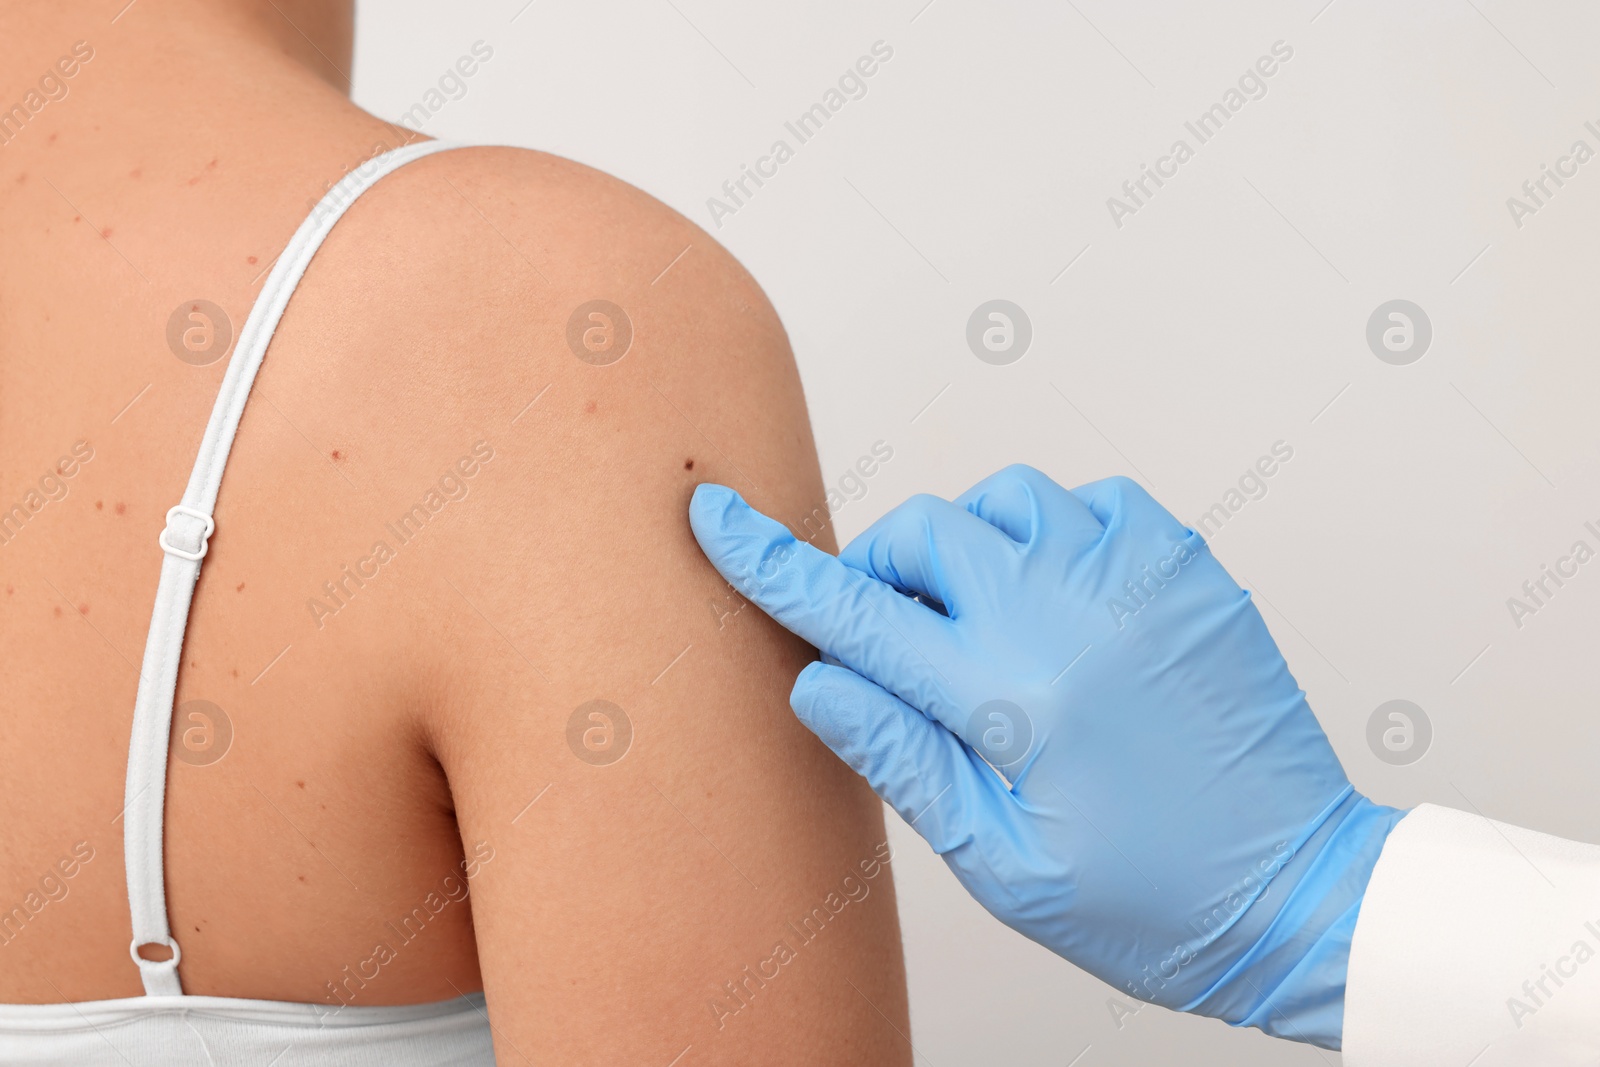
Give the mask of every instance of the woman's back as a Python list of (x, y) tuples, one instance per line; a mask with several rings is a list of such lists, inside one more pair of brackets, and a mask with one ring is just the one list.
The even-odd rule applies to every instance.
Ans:
[[(332, 231), (287, 308), (243, 417), (223, 482), (179, 670), (165, 811), (167, 901), (184, 993), (361, 1007), (441, 1001), (486, 988), (500, 1056), (608, 1063), (623, 1057), (700, 1062), (905, 1059), (903, 979), (877, 804), (782, 711), (782, 677), (805, 653), (750, 613), (697, 557), (678, 516), (692, 484), (709, 477), (744, 485), (781, 514), (806, 515), (821, 498), (802, 402), (780, 329), (753, 283), (699, 231), (635, 191), (586, 169), (528, 152), (471, 149), (430, 155), (381, 180)], [(303, 47), (269, 4), (136, 6), (107, 26), (100, 10), (22, 5), (0, 18), (6, 70), (50, 72), (56, 92), (0, 145), (0, 592), (5, 704), (0, 713), (0, 1004), (138, 997), (123, 866), (124, 785), (135, 691), (163, 556), (155, 540), (185, 484), (235, 339), (271, 265), (309, 209), (342, 174), (412, 136), (367, 117), (281, 52)]]

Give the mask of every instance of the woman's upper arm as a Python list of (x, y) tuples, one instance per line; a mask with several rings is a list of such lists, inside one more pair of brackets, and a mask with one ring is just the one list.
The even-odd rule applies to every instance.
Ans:
[(388, 328), (427, 331), (426, 313), (452, 323), (439, 392), (459, 396), (432, 420), (431, 441), (457, 434), (475, 469), (419, 594), (428, 723), (449, 782), (469, 862), (474, 923), (501, 1063), (910, 1063), (901, 949), (880, 804), (869, 790), (798, 724), (786, 705), (790, 682), (812, 653), (741, 600), (701, 557), (688, 528), (685, 509), (695, 483), (721, 480), (797, 529), (815, 530), (826, 508), (801, 391), (781, 324), (750, 277), (700, 230), (631, 188), (572, 165), (530, 154), (487, 153), (437, 169), (453, 192), (437, 209), (475, 259)]

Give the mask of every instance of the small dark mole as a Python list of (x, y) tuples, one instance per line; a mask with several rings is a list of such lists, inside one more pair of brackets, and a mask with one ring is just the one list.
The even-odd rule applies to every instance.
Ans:
[(190, 664), (191, 669), (197, 668), (197, 662), (195, 659), (191, 659)]
[(194, 927), (195, 932), (200, 932), (200, 928), (198, 925)]
[(589, 400), (585, 406), (585, 411), (591, 414), (596, 412), (597, 408), (597, 402), (593, 400)]
[(332, 459), (337, 460), (342, 458), (341, 452), (336, 449), (331, 452)]
[(247, 257), (247, 263), (251, 265), (255, 265), (258, 261), (258, 257), (253, 255)]
[(78, 605), (78, 610), (81, 615), (87, 615), (90, 609), (88, 603)]
[(126, 513), (126, 504), (122, 502), (118, 502), (114, 507), (115, 513), (120, 515)]
[(102, 510), (104, 505), (103, 506), (103, 501), (97, 500), (95, 503), (96, 510)]
[(235, 678), (239, 677), (239, 672), (237, 668), (233, 668), (230, 673)]
[(57, 605), (53, 607), (54, 616), (59, 617), (63, 615), (62, 611), (61, 606)]
[(694, 470), (694, 460), (691, 458), (687, 458), (684, 463), (684, 470)]
[(302, 780), (297, 780), (296, 784), (299, 788), (304, 789), (305, 787), (305, 782)]
[(297, 876), (299, 881), (304, 882), (308, 881), (305, 875), (302, 874)]
[(236, 592), (242, 592), (245, 588), (245, 583), (241, 582), (236, 586)]

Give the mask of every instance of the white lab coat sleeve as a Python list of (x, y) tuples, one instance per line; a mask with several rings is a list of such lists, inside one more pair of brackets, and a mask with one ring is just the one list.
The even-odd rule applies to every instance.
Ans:
[(1385, 843), (1361, 906), (1350, 952), (1343, 1033), (1345, 1067), (1559, 1067), (1600, 1062), (1600, 846), (1569, 841), (1443, 807), (1421, 805), (1402, 819)]

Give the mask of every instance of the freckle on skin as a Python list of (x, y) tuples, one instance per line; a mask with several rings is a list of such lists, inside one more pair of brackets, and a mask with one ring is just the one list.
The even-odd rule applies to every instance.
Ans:
[(303, 780), (297, 780), (296, 783), (299, 788), (305, 789), (306, 785)]
[(585, 412), (592, 414), (597, 410), (597, 401), (591, 400), (585, 404)]
[(129, 172), (129, 178), (137, 179), (142, 176), (142, 171), (138, 167)]
[(57, 605), (53, 607), (53, 612), (56, 617), (61, 617), (63, 613), (61, 607)]
[(230, 673), (235, 678), (239, 677), (239, 672), (237, 668), (233, 668)]
[(115, 513), (119, 515), (126, 513), (126, 504), (122, 502), (118, 502), (114, 508)]
[(109, 239), (113, 232), (112, 228), (108, 227), (101, 230), (101, 236)]
[(247, 257), (247, 264), (254, 265), (258, 263), (258, 257), (252, 255)]
[(694, 468), (695, 462), (692, 457), (685, 460), (684, 467), (685, 470), (693, 470)]
[(94, 505), (97, 510), (103, 510), (103, 501), (97, 500)]
[(338, 460), (342, 458), (341, 452), (338, 450), (333, 450), (331, 454), (333, 460)]
[(241, 582), (236, 586), (236, 592), (242, 592), (245, 588), (245, 583)]
[(89, 605), (86, 603), (78, 605), (78, 610), (81, 615), (87, 615), (89, 612)]

